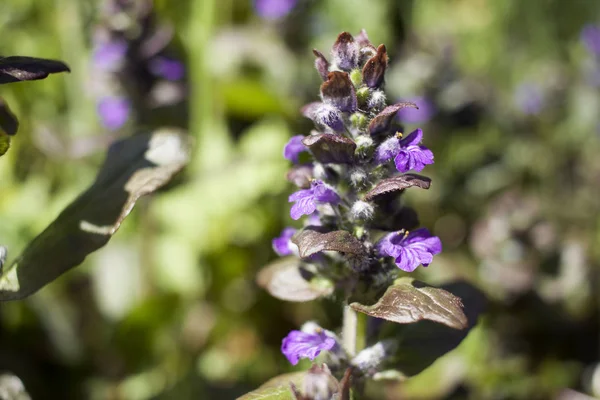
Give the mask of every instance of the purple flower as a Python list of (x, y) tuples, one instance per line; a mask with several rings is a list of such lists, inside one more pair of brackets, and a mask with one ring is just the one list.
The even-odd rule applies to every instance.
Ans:
[(306, 146), (302, 142), (304, 135), (297, 135), (292, 137), (284, 147), (284, 158), (288, 159), (294, 163), (298, 163), (298, 158), (300, 153), (307, 150)]
[(258, 15), (265, 19), (270, 20), (275, 20), (284, 17), (291, 12), (291, 11), (295, 6), (298, 0), (254, 0), (254, 6), (256, 11)]
[(149, 66), (150, 71), (155, 75), (163, 78), (170, 81), (176, 81), (180, 80), (184, 77), (185, 73), (185, 69), (184, 65), (179, 61), (174, 59), (158, 56), (160, 57), (156, 57), (150, 61)]
[(340, 198), (334, 190), (319, 180), (315, 180), (311, 182), (311, 188), (298, 191), (289, 196), (289, 202), (296, 202), (292, 207), (290, 213), (292, 219), (297, 220), (303, 215), (309, 215), (316, 211), (316, 203), (325, 203), (336, 204), (340, 202)]
[(115, 71), (120, 67), (124, 60), (127, 52), (127, 43), (123, 40), (114, 40), (106, 43), (98, 44), (93, 51), (93, 64), (98, 68), (102, 70), (111, 72)]
[(396, 137), (392, 137), (383, 142), (377, 149), (375, 155), (375, 160), (379, 163), (385, 163), (393, 157), (397, 170), (403, 173), (412, 170), (419, 172), (424, 169), (425, 165), (434, 164), (434, 157), (432, 152), (428, 148), (419, 145), (423, 137), (423, 133), (421, 129), (417, 129), (403, 139)]
[(122, 127), (128, 121), (131, 106), (129, 100), (123, 97), (106, 97), (101, 99), (97, 106), (97, 111), (104, 126), (110, 130), (116, 130)]
[(431, 119), (436, 112), (436, 108), (432, 102), (423, 97), (416, 97), (407, 100), (416, 104), (419, 108), (417, 109), (409, 107), (401, 109), (397, 114), (399, 121), (410, 124), (418, 124), (425, 123)]
[(293, 253), (290, 248), (291, 240), (292, 236), (296, 233), (296, 229), (289, 227), (287, 227), (282, 231), (280, 236), (272, 240), (272, 246), (275, 252), (280, 256), (284, 256), (289, 255)]
[(376, 245), (377, 250), (380, 255), (394, 257), (396, 265), (405, 272), (412, 272), (420, 265), (426, 267), (432, 262), (434, 254), (439, 254), (443, 248), (439, 237), (433, 235), (425, 228), (421, 228), (411, 232), (406, 236), (402, 231), (391, 233), (383, 237)]
[(596, 56), (600, 56), (600, 26), (588, 24), (582, 30), (580, 36), (582, 42), (589, 52)]
[(283, 339), (281, 349), (282, 353), (285, 355), (292, 365), (296, 365), (300, 358), (308, 358), (312, 361), (324, 350), (332, 350), (336, 345), (336, 340), (328, 335), (322, 329), (313, 334), (295, 330), (293, 330)]
[(544, 98), (542, 90), (538, 85), (528, 82), (519, 85), (515, 91), (514, 96), (514, 101), (517, 108), (526, 115), (536, 115), (540, 113), (544, 106)]

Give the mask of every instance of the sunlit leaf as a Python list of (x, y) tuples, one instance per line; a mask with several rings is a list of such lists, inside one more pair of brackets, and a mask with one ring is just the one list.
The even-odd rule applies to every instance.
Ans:
[(273, 296), (282, 300), (301, 302), (313, 300), (331, 294), (333, 290), (333, 286), (330, 282), (319, 279), (313, 280), (313, 274), (302, 267), (299, 259), (295, 257), (286, 257), (276, 261), (262, 269), (259, 273), (257, 279), (258, 284), (266, 290)]
[(350, 139), (339, 135), (327, 134), (307, 135), (301, 142), (310, 149), (316, 160), (322, 163), (352, 163), (354, 159), (354, 152), (356, 148), (356, 144)]
[(151, 193), (168, 182), (172, 176), (184, 167), (189, 160), (190, 138), (181, 132), (164, 129), (150, 134), (139, 134), (116, 143), (110, 147), (107, 157), (92, 186), (67, 207), (47, 228), (28, 245), (22, 253), (4, 272), (0, 278), (0, 300), (14, 300), (23, 298), (35, 292), (68, 270), (80, 264), (88, 254), (104, 246), (115, 232), (141, 196)]
[(11, 56), (9, 57), (0, 57), (0, 84), (22, 81), (44, 79), (51, 73), (70, 72), (69, 68), (64, 62), (39, 58), (20, 56)]
[(407, 188), (415, 186), (425, 189), (429, 189), (431, 181), (431, 179), (426, 177), (415, 174), (405, 174), (382, 180), (365, 195), (364, 200), (367, 201), (371, 201), (376, 197), (387, 193), (401, 191)]
[(379, 300), (374, 305), (365, 305), (355, 302), (349, 305), (355, 310), (376, 318), (380, 318), (397, 323), (406, 324), (417, 322), (423, 320), (429, 320), (441, 323), (455, 329), (465, 329), (468, 325), (468, 320), (463, 311), (463, 305), (460, 298), (445, 290), (429, 286), (410, 278), (399, 278), (393, 285), (389, 287)]
[(280, 375), (269, 380), (257, 389), (238, 398), (237, 400), (296, 400), (291, 389), (290, 383), (293, 383), (297, 386), (301, 386), (306, 372), (294, 372), (296, 373), (291, 373)]
[(293, 237), (292, 242), (298, 246), (300, 257), (305, 258), (322, 251), (335, 251), (357, 255), (367, 254), (362, 243), (348, 231), (336, 231), (323, 233), (319, 231), (319, 227), (308, 227)]

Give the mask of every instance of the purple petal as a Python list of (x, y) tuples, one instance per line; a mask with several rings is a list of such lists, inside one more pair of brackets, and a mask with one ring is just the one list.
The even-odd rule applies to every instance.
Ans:
[(180, 80), (184, 77), (185, 73), (185, 69), (184, 64), (177, 60), (164, 57), (156, 57), (150, 61), (149, 68), (154, 75), (159, 76), (170, 81), (176, 81)]
[(272, 240), (272, 246), (275, 252), (280, 256), (284, 256), (292, 254), (292, 252), (289, 247), (290, 241), (291, 241), (291, 237), (295, 234), (297, 230), (290, 227), (286, 227), (282, 232), (280, 236)]
[(336, 192), (331, 188), (322, 182), (317, 180), (312, 183), (311, 185), (313, 192), (315, 200), (320, 202), (327, 203), (336, 204), (340, 202), (340, 198)]
[(412, 272), (420, 265), (427, 267), (432, 261), (434, 255), (439, 254), (442, 250), (442, 245), (439, 238), (431, 235), (427, 229), (423, 228), (411, 232), (405, 236), (400, 232), (390, 233), (380, 240), (376, 245), (376, 249), (381, 256), (390, 256), (395, 258), (395, 262), (399, 268), (407, 272)]
[(292, 137), (284, 147), (284, 158), (288, 159), (294, 163), (298, 163), (298, 158), (300, 153), (307, 150), (306, 146), (302, 143), (303, 135), (297, 135)]
[(581, 40), (586, 48), (589, 52), (596, 56), (600, 56), (600, 26), (586, 25), (582, 30), (580, 36)]
[(312, 361), (324, 350), (330, 350), (335, 347), (336, 343), (335, 339), (328, 336), (322, 331), (315, 334), (306, 333), (301, 331), (293, 330), (282, 341), (281, 351), (285, 355), (292, 365), (296, 365), (300, 358), (308, 358)]
[(394, 159), (397, 170), (403, 173), (413, 170), (418, 172), (423, 170), (426, 165), (434, 163), (433, 153), (428, 149), (423, 146), (409, 146), (409, 147), (401, 149)]
[(93, 51), (93, 64), (99, 69), (107, 71), (114, 71), (120, 67), (124, 60), (128, 49), (127, 42), (123, 40), (114, 40), (106, 43), (98, 44)]
[(400, 150), (400, 140), (394, 136), (384, 141), (377, 149), (374, 157), (377, 163), (384, 163), (388, 161), (396, 156)]
[(419, 145), (421, 142), (423, 137), (423, 133), (422, 129), (418, 128), (412, 132), (407, 136), (400, 141), (400, 145), (403, 147), (407, 147), (413, 145)]
[[(296, 203), (292, 206), (290, 211), (290, 215), (292, 219), (297, 220), (303, 215), (309, 215), (313, 213), (316, 209), (316, 205), (314, 199), (311, 188), (307, 190), (302, 190), (291, 195), (288, 201), (296, 201)], [(301, 192), (309, 192), (308, 196), (303, 195), (296, 198), (292, 200), (292, 197)]]
[(430, 101), (423, 97), (417, 97), (408, 100), (415, 103), (418, 107), (418, 109), (412, 108), (405, 108), (399, 111), (397, 115), (400, 121), (402, 122), (411, 124), (424, 123), (430, 120), (436, 112), (435, 107)]
[(97, 107), (97, 111), (100, 117), (102, 123), (108, 130), (116, 130), (122, 127), (128, 120), (130, 112), (130, 103), (128, 99), (120, 97), (108, 97), (101, 99)]
[(298, 0), (254, 0), (254, 6), (256, 11), (258, 15), (265, 19), (270, 20), (275, 20), (284, 17), (291, 12), (291, 11), (295, 6)]

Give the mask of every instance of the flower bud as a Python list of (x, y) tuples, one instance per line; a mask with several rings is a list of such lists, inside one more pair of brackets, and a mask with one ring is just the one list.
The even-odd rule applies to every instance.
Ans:
[(360, 352), (352, 359), (351, 364), (355, 366), (364, 373), (371, 375), (375, 373), (378, 367), (389, 357), (394, 353), (397, 347), (396, 341), (392, 340), (384, 340), (372, 346), (365, 349)]
[(371, 220), (374, 215), (374, 208), (372, 204), (360, 200), (355, 202), (352, 206), (350, 213), (353, 220), (358, 220), (362, 221)]
[(313, 53), (316, 57), (315, 62), (315, 67), (323, 80), (324, 81), (326, 81), (329, 72), (329, 68), (330, 64), (322, 53), (315, 49), (313, 49)]
[(376, 55), (369, 59), (365, 64), (362, 71), (362, 79), (369, 88), (379, 88), (383, 84), (385, 71), (387, 70), (388, 58), (385, 45), (381, 44), (377, 49)]
[(320, 365), (313, 365), (307, 372), (304, 378), (303, 392), (306, 397), (312, 400), (330, 400), (339, 390), (339, 383), (332, 375), (327, 365), (325, 364)]
[(338, 37), (332, 49), (333, 62), (338, 68), (345, 71), (349, 71), (357, 67), (359, 56), (359, 47), (350, 33), (342, 32)]
[(386, 104), (386, 96), (384, 92), (380, 90), (375, 90), (371, 92), (371, 95), (367, 101), (367, 106), (370, 110), (374, 109), (378, 110), (384, 108)]
[(367, 182), (368, 182), (368, 175), (365, 169), (357, 167), (357, 168), (352, 169), (350, 172), (350, 181), (352, 185), (353, 186), (357, 188), (361, 188), (365, 187)]
[(328, 74), (327, 81), (321, 85), (321, 96), (324, 103), (329, 104), (344, 112), (352, 112), (356, 110), (357, 106), (357, 100), (355, 88), (347, 72), (332, 71)]

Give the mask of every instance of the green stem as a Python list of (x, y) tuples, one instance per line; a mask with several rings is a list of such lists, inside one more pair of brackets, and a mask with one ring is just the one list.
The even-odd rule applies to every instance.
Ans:
[(352, 357), (366, 347), (366, 330), (367, 316), (364, 314), (355, 312), (350, 306), (346, 305), (344, 308), (343, 316), (342, 343), (344, 348), (350, 357)]

